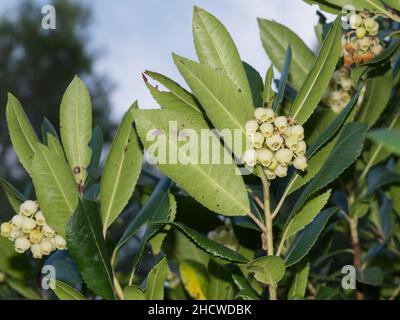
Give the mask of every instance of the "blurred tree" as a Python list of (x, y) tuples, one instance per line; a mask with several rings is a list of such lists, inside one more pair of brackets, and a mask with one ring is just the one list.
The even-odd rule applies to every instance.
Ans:
[[(38, 133), (44, 116), (46, 117), (58, 128), (59, 108), (63, 92), (75, 74), (80, 75), (88, 86), (92, 97), (94, 112), (94, 122), (100, 125), (106, 137), (112, 133), (113, 125), (109, 119), (110, 101), (108, 95), (112, 86), (109, 80), (95, 73), (93, 67), (98, 55), (89, 50), (88, 28), (91, 21), (90, 9), (83, 6), (79, 1), (53, 0), (52, 4), (56, 10), (56, 30), (44, 30), (41, 25), (43, 15), (41, 11), (42, 7), (34, 0), (23, 0), (14, 10), (10, 11), (0, 19), (0, 175), (10, 179), (22, 189), (27, 177), (17, 164), (17, 159), (11, 147), (6, 125), (5, 112), (7, 92), (11, 92), (20, 100)], [(5, 203), (4, 194), (0, 191), (0, 208), (4, 209), (9, 208)]]

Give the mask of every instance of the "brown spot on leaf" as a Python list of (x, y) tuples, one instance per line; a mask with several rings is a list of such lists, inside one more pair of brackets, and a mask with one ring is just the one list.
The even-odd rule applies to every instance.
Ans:
[(80, 174), (81, 172), (81, 168), (78, 166), (74, 168), (73, 171), (74, 174)]

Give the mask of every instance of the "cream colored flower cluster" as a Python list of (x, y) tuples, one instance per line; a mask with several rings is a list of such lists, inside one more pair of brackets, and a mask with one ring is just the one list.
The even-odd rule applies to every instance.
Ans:
[(216, 229), (208, 233), (208, 238), (209, 238), (224, 245), (233, 250), (237, 250), (238, 248), (239, 243), (234, 233), (231, 220), (227, 217), (224, 221), (224, 225), (219, 227)]
[(350, 68), (354, 65), (369, 61), (376, 56), (382, 53), (384, 49), (377, 37), (379, 30), (379, 24), (375, 20), (373, 15), (366, 11), (356, 14), (351, 15), (349, 20), (352, 30), (352, 31), (344, 35), (342, 39), (342, 44), (344, 60), (344, 65)]
[(322, 100), (328, 106), (336, 113), (340, 113), (350, 100), (354, 90), (354, 86), (350, 76), (350, 71), (345, 67), (343, 67), (336, 71), (335, 71), (334, 75), (326, 92)]
[(285, 177), (288, 171), (288, 167), (292, 165), (297, 169), (304, 171), (307, 166), (307, 160), (305, 156), (307, 146), (304, 140), (304, 128), (300, 125), (296, 125), (294, 119), (288, 118), (284, 116), (277, 116), (273, 109), (267, 108), (257, 108), (254, 113), (254, 119), (249, 121), (245, 125), (246, 133), (252, 142), (252, 148), (245, 151), (242, 158), (243, 162), (252, 167), (259, 164), (263, 167), (264, 172), (269, 180), (273, 180), (277, 177)]
[(44, 256), (48, 255), (57, 249), (62, 250), (66, 249), (66, 242), (64, 238), (56, 233), (47, 223), (36, 201), (28, 200), (21, 205), (19, 214), (13, 216), (13, 218), (8, 222), (2, 223), (0, 227), (1, 235), (2, 236), (14, 242), (16, 252), (23, 253), (30, 249), (34, 258), (40, 259)]

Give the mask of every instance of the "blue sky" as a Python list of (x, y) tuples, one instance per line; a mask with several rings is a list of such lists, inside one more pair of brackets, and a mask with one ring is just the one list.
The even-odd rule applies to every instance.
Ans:
[[(230, 32), (239, 50), (242, 59), (254, 66), (263, 75), (269, 64), (269, 61), (263, 50), (259, 36), (256, 17), (273, 19), (286, 25), (297, 32), (312, 49), (317, 44), (314, 32), (314, 26), (318, 20), (315, 9), (300, 0), (227, 0), (118, 0), (80, 0), (93, 8), (94, 19), (91, 31), (91, 46), (95, 49), (101, 49), (102, 53), (101, 57), (96, 65), (97, 70), (108, 75), (116, 85), (112, 95), (113, 108), (112, 115), (115, 120), (119, 121), (123, 114), (135, 99), (139, 100), (140, 107), (147, 108), (155, 108), (156, 104), (145, 87), (141, 78), (141, 72), (147, 69), (165, 74), (183, 83), (182, 79), (176, 70), (171, 58), (171, 51), (190, 58), (196, 59), (191, 31), (192, 10), (194, 5), (198, 5), (217, 16), (225, 25)], [(4, 14), (6, 9), (13, 5), (9, 1), (0, 1), (0, 14)], [(40, 3), (46, 4), (51, 1), (40, 0)]]

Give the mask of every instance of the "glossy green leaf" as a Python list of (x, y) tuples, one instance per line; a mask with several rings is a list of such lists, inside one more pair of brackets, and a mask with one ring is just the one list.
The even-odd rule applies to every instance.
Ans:
[(193, 12), (193, 33), (196, 52), (200, 62), (213, 68), (224, 74), (235, 84), (236, 88), (241, 90), (248, 100), (251, 100), (252, 95), (245, 71), (237, 49), (231, 37), (226, 29), (220, 21), (216, 17), (195, 5)]
[(304, 298), (306, 291), (307, 288), (308, 278), (310, 270), (310, 263), (306, 263), (296, 272), (295, 277), (292, 283), (288, 293), (288, 299), (303, 298)]
[(53, 290), (59, 300), (87, 300), (85, 296), (82, 295), (79, 291), (67, 284), (61, 281), (57, 280), (56, 281), (56, 288)]
[(163, 258), (157, 265), (153, 267), (149, 274), (147, 278), (146, 289), (146, 300), (164, 300), (164, 286), (167, 276), (169, 272), (168, 264), (166, 258)]
[(28, 118), (19, 101), (12, 94), (8, 94), (8, 99), (6, 109), (6, 115), (9, 133), (14, 149), (18, 156), (21, 163), (28, 173), (31, 174), (32, 168), (32, 161), (34, 154), (38, 147), (39, 140)]
[(313, 222), (308, 225), (301, 233), (299, 233), (295, 240), (291, 245), (286, 254), (285, 259), (285, 263), (287, 267), (291, 266), (301, 260), (310, 250), (313, 246), (332, 215), (337, 212), (338, 208), (330, 208), (323, 211), (315, 218)]
[(60, 129), (62, 142), (68, 162), (74, 175), (75, 181), (80, 185), (84, 185), (87, 175), (87, 169), (90, 163), (91, 157), (91, 150), (89, 146), (92, 134), (92, 105), (90, 96), (87, 88), (83, 82), (76, 75), (70, 83), (63, 96), (60, 108)]
[(267, 285), (275, 284), (279, 282), (283, 277), (285, 273), (285, 263), (280, 257), (276, 256), (264, 256), (248, 263), (246, 267), (247, 267), (248, 271), (254, 274), (255, 279), (260, 282)]
[(297, 233), (310, 223), (313, 221), (313, 220), (324, 207), (327, 203), (329, 199), (331, 194), (331, 190), (330, 190), (309, 200), (301, 209), (290, 221), (285, 232), (285, 240), (291, 237)]
[(279, 114), (279, 109), (278, 109), (283, 100), (285, 91), (286, 90), (289, 74), (289, 69), (291, 64), (292, 58), (292, 50), (290, 46), (290, 44), (287, 50), (285, 58), (285, 62), (281, 75), (278, 88), (278, 92), (273, 105), (273, 109)]
[(146, 291), (141, 288), (137, 286), (133, 285), (128, 285), (130, 286), (125, 287), (124, 292), (124, 299), (127, 300), (146, 300)]
[[(154, 72), (150, 71), (146, 71), (144, 77), (145, 83), (153, 97), (156, 101), (162, 108), (166, 108), (178, 106), (186, 106), (192, 108), (192, 109), (201, 113), (194, 96), (188, 92), (177, 83), (169, 78), (161, 74)], [(158, 88), (158, 86), (152, 86), (148, 81), (145, 75), (150, 77), (165, 87), (168, 91), (163, 91)]]
[(207, 294), (207, 300), (232, 300), (234, 296), (234, 292), (235, 290), (234, 285), (232, 279), (232, 272), (219, 263), (215, 260), (211, 259), (208, 265), (209, 284)]
[[(177, 67), (184, 78), (200, 102), (210, 120), (216, 129), (222, 130), (227, 129), (232, 130), (241, 130), (243, 143), (247, 140), (245, 127), (245, 123), (253, 117), (254, 110), (251, 99), (244, 95), (240, 89), (237, 89), (233, 82), (228, 79), (224, 74), (206, 65), (203, 65), (179, 56), (174, 55), (174, 60)], [(224, 141), (230, 149), (234, 151), (237, 156), (241, 156), (244, 146), (240, 151), (232, 145), (232, 141), (228, 139)]]
[(113, 275), (110, 262), (110, 258), (102, 232), (102, 227), (98, 204), (92, 201), (86, 200), (80, 200), (78, 208), (70, 220), (67, 227), (67, 237), (68, 250), (76, 263), (81, 275), (89, 289), (98, 295), (106, 299), (115, 299), (113, 288)]
[(210, 254), (216, 257), (229, 261), (237, 263), (247, 263), (248, 261), (247, 259), (237, 252), (215, 241), (208, 238), (208, 237), (189, 227), (179, 223), (168, 223), (175, 227), (180, 231), (184, 233), (189, 239), (201, 248)]
[(293, 54), (291, 66), (289, 73), (289, 81), (297, 91), (301, 88), (314, 62), (315, 56), (311, 50), (306, 45), (300, 37), (290, 29), (283, 25), (271, 20), (258, 19), (258, 21), (262, 43), (267, 54), (274, 65), (281, 73), (284, 68), (286, 51), (289, 45), (290, 45), (293, 51)]
[(139, 176), (142, 164), (142, 153), (136, 133), (133, 126), (133, 106), (125, 115), (112, 144), (105, 164), (100, 186), (100, 196), (101, 212), (103, 224), (103, 234), (105, 235), (108, 228), (121, 212), (127, 204), (133, 193)]
[(263, 80), (260, 74), (254, 67), (249, 64), (245, 62), (243, 62), (243, 64), (251, 90), (253, 102), (254, 107), (259, 107), (263, 106), (262, 94), (264, 89)]
[(158, 183), (150, 197), (147, 200), (143, 207), (131, 222), (126, 229), (124, 233), (120, 239), (116, 247), (118, 249), (121, 247), (138, 232), (138, 230), (152, 218), (156, 212), (160, 210), (161, 206), (167, 197), (168, 195), (168, 190), (171, 185), (171, 181), (167, 178), (163, 177)]
[(78, 202), (78, 189), (68, 165), (64, 159), (44, 145), (38, 145), (32, 164), (32, 179), (35, 187), (36, 195), (40, 205), (41, 210), (46, 218), (48, 224), (60, 235), (65, 236), (65, 227), (70, 217), (76, 209)]
[(102, 131), (100, 127), (96, 126), (93, 130), (92, 135), (92, 139), (90, 143), (90, 147), (92, 151), (92, 153), (91, 162), (88, 169), (88, 174), (87, 183), (90, 183), (93, 179), (97, 169), (98, 169), (100, 162), (103, 148), (104, 140)]
[(289, 115), (293, 116), (300, 124), (304, 124), (312, 114), (325, 93), (334, 72), (341, 53), (341, 22), (340, 17), (338, 17), (330, 30), (322, 45), (318, 55), (311, 70), (308, 75), (294, 102), (289, 111)]
[(270, 66), (267, 71), (265, 78), (263, 96), (263, 106), (266, 106), (271, 105), (272, 100), (274, 96), (274, 93), (272, 89), (272, 82), (274, 78), (274, 74), (273, 65), (270, 65)]
[(27, 200), (21, 193), (6, 180), (4, 178), (0, 177), (0, 185), (4, 192), (7, 198), (15, 212), (15, 213), (19, 214), (20, 210), (20, 207), (23, 202)]
[(384, 148), (385, 148), (390, 151), (399, 155), (400, 155), (400, 130), (396, 129), (397, 130), (383, 129), (378, 129), (371, 131), (368, 135), (368, 137), (377, 143), (382, 144)]
[(55, 136), (49, 133), (48, 132), (46, 141), (47, 139), (48, 146), (50, 151), (55, 153), (59, 155), (61, 158), (65, 159), (65, 156), (64, 151), (60, 142)]
[(393, 81), (392, 70), (390, 70), (383, 75), (368, 79), (366, 85), (366, 89), (364, 99), (360, 109), (360, 112), (357, 117), (357, 121), (362, 122), (367, 122), (371, 128), (375, 124), (381, 115), (384, 111), (390, 99), (393, 85)]
[(298, 199), (291, 212), (295, 212), (302, 207), (306, 199), (319, 190), (325, 187), (335, 179), (358, 158), (362, 150), (367, 129), (367, 124), (362, 124), (355, 122), (345, 124), (329, 156), (320, 170), (306, 187)]
[[(158, 152), (167, 146), (177, 156), (175, 160), (169, 156), (159, 161), (158, 166), (163, 173), (179, 184), (195, 199), (209, 209), (224, 215), (245, 215), (249, 210), (249, 201), (242, 177), (237, 175), (235, 164), (202, 164), (205, 156), (207, 157), (206, 162), (210, 163), (209, 154), (215, 155), (212, 151), (206, 150), (195, 154), (186, 150), (182, 146), (190, 144), (197, 148), (195, 139), (183, 139), (177, 139), (177, 132), (169, 132), (170, 121), (176, 121), (178, 131), (185, 129), (193, 129), (200, 137), (202, 129), (208, 129), (207, 123), (200, 114), (185, 108), (175, 108), (162, 110), (135, 110), (135, 121), (138, 133), (144, 146), (148, 151), (155, 147)], [(215, 135), (211, 134), (209, 147), (220, 145)], [(220, 146), (218, 149), (221, 156), (218, 160), (223, 163), (227, 151)], [(157, 138), (153, 134), (157, 132)]]

